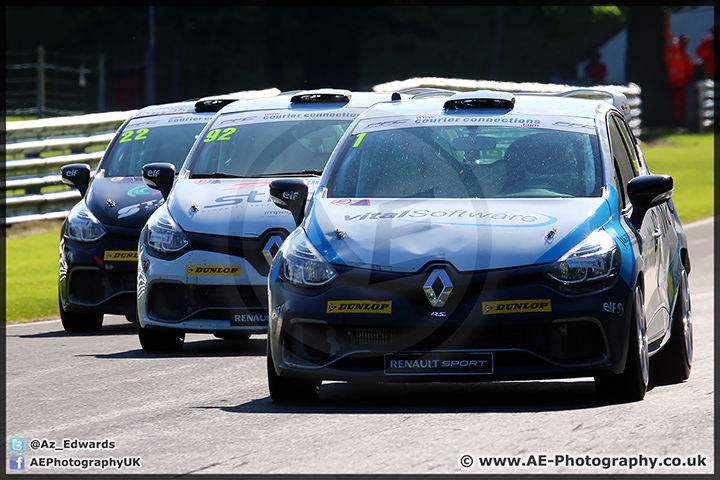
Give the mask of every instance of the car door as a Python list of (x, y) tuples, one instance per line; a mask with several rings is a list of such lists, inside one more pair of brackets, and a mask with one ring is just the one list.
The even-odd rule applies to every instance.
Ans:
[(652, 207), (645, 215), (640, 229), (636, 229), (629, 221), (632, 210), (632, 206), (627, 196), (627, 183), (633, 178), (641, 174), (641, 167), (634, 140), (625, 122), (619, 115), (611, 114), (608, 120), (608, 126), (615, 171), (619, 188), (619, 206), (625, 227), (629, 234), (638, 237), (643, 266), (645, 313), (647, 318), (647, 329), (649, 342), (661, 338), (666, 328), (669, 315), (662, 313), (666, 309), (660, 285), (660, 260), (662, 249), (662, 240), (663, 228), (661, 220), (661, 210), (663, 206)]

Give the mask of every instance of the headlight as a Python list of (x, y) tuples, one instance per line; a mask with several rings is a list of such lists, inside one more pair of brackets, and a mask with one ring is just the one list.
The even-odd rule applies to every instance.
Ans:
[(162, 253), (174, 253), (181, 250), (191, 243), (189, 240), (172, 218), (167, 208), (160, 207), (149, 219), (146, 226), (146, 232), (144, 237), (144, 241), (147, 246), (152, 249)]
[(616, 274), (619, 269), (620, 259), (617, 245), (612, 236), (603, 230), (597, 230), (553, 264), (547, 272), (549, 277), (565, 285), (578, 284), (608, 278)]
[(279, 253), (279, 276), (284, 280), (298, 285), (311, 286), (320, 286), (329, 282), (338, 275), (332, 267), (313, 246), (302, 228), (298, 228), (286, 239)]
[(67, 219), (67, 227), (66, 234), (68, 238), (81, 242), (91, 242), (99, 239), (107, 233), (106, 229), (92, 213), (84, 202), (80, 202), (73, 207), (69, 213)]

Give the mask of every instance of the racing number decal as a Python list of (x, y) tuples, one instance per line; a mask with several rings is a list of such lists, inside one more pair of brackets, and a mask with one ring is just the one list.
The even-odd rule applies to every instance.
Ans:
[[(135, 131), (133, 130), (129, 130), (122, 133), (119, 143), (122, 143), (134, 140), (143, 140), (147, 138), (146, 135), (150, 130), (146, 128)], [(135, 135), (133, 138), (133, 133)]]
[(217, 140), (218, 141), (229, 140), (231, 135), (237, 130), (233, 127), (229, 127), (224, 129), (214, 129), (208, 132), (208, 133), (203, 141), (207, 143), (212, 142)]

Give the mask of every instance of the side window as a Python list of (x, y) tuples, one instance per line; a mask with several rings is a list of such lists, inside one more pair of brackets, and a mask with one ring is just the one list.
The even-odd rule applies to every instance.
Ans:
[(627, 197), (627, 183), (638, 174), (638, 161), (635, 150), (628, 141), (630, 138), (627, 131), (623, 132), (616, 117), (612, 115), (608, 124), (609, 128), (609, 134), (617, 179), (619, 192), (619, 207), (621, 212), (625, 210), (629, 206), (629, 201)]
[(617, 125), (626, 148), (629, 154), (635, 177), (640, 173), (640, 164), (637, 153), (636, 145), (634, 137), (625, 122), (617, 116), (613, 116), (612, 118)]

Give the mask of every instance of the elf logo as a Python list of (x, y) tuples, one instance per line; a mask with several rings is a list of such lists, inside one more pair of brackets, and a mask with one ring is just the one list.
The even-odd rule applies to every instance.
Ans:
[(619, 316), (622, 316), (624, 313), (624, 308), (622, 304), (623, 303), (605, 302), (603, 305), (603, 310), (608, 313), (615, 313)]
[(186, 265), (185, 275), (217, 275), (228, 276), (226, 275), (236, 276), (240, 275), (240, 266), (222, 265), (211, 266), (207, 265)]
[(350, 301), (328, 301), (327, 306), (326, 313), (362, 313), (385, 314), (390, 314), (392, 311), (392, 301), (380, 301), (358, 300), (352, 300)]
[(502, 301), (484, 302), (482, 303), (483, 315), (493, 314), (514, 313), (543, 312), (552, 312), (550, 299), (532, 299), (530, 300)]

